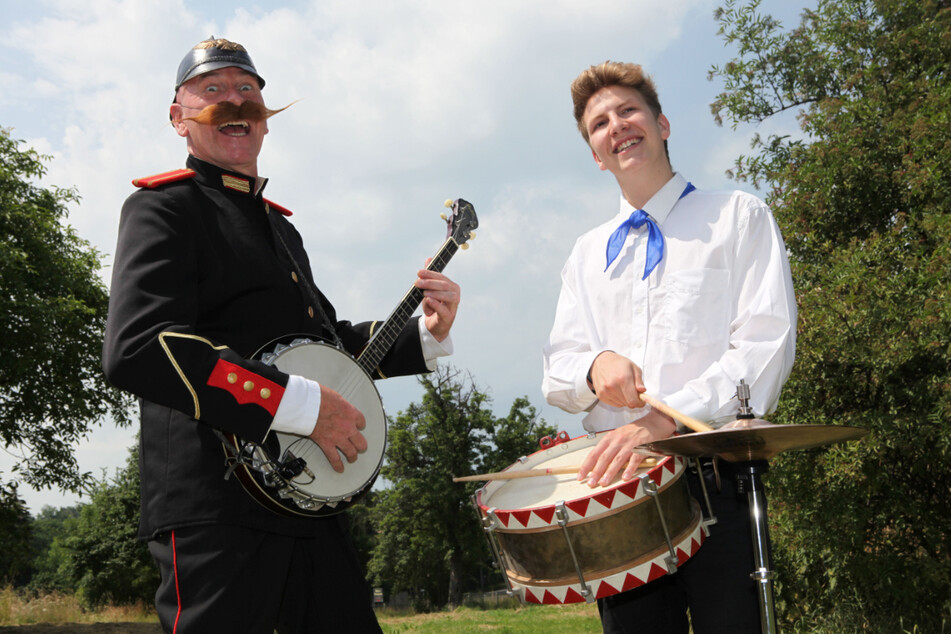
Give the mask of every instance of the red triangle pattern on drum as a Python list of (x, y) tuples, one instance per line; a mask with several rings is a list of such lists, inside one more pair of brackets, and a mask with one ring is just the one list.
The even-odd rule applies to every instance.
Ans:
[(616, 491), (616, 489), (611, 489), (592, 497), (602, 505), (609, 510), (612, 506)]
[(642, 586), (647, 582), (632, 574), (628, 573), (625, 578), (621, 591), (624, 592)]
[(540, 509), (534, 509), (533, 512), (547, 524), (551, 524), (553, 517), (555, 513), (555, 506), (550, 506)]
[(527, 527), (528, 522), (531, 517), (532, 511), (524, 510), (522, 511), (515, 511), (511, 513), (515, 518), (523, 527)]
[(579, 592), (575, 591), (573, 587), (568, 587), (563, 603), (567, 604), (570, 603), (578, 603), (585, 602), (585, 599)]
[(586, 515), (590, 499), (591, 498), (581, 498), (570, 502), (566, 502), (566, 506), (571, 510), (582, 517)]
[(656, 563), (652, 563), (650, 573), (647, 581), (650, 582), (655, 580), (664, 576), (669, 573), (663, 568)]
[(524, 599), (526, 603), (532, 603), (539, 604), (542, 602), (527, 588), (524, 589), (525, 595)]
[(680, 547), (676, 551), (678, 562), (678, 567), (682, 565), (690, 558), (690, 554), (686, 553)]
[(632, 500), (636, 498), (637, 493), (640, 481), (639, 479), (634, 479), (623, 485), (617, 489), (618, 491), (632, 499)]
[(619, 590), (615, 588), (606, 582), (601, 582), (597, 593), (595, 598), (599, 599), (619, 593)]
[(508, 527), (509, 523), (510, 513), (508, 512), (503, 512), (497, 511), (495, 514), (498, 519), (503, 525), (503, 526)]
[(557, 597), (550, 592), (551, 591), (546, 590), (543, 596), (542, 603), (546, 605), (557, 605), (562, 603)]

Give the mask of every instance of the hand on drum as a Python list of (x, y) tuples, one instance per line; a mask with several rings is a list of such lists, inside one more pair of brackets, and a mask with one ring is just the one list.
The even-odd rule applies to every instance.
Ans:
[(589, 453), (579, 469), (578, 480), (587, 480), (589, 487), (606, 486), (612, 483), (620, 472), (623, 480), (629, 480), (637, 474), (638, 468), (646, 456), (633, 452), (637, 446), (666, 438), (672, 435), (676, 429), (676, 424), (672, 418), (656, 410), (651, 410), (647, 415), (638, 420), (606, 433)]
[(341, 452), (351, 464), (356, 461), (359, 453), (365, 452), (368, 447), (367, 439), (359, 432), (367, 427), (364, 415), (336, 391), (321, 384), (321, 400), (318, 418), (310, 437), (321, 449), (335, 471), (341, 474), (344, 470), (344, 464), (340, 456)]

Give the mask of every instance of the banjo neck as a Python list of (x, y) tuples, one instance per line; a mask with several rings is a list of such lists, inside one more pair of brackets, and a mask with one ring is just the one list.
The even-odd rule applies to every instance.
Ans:
[[(420, 304), (423, 298), (423, 291), (414, 284), (383, 324), (373, 335), (355, 362), (372, 377), (383, 358), (393, 345), (401, 331)], [(426, 267), (428, 271), (442, 272), (448, 263), (460, 247), (467, 248), (466, 241), (475, 235), (472, 231), (479, 225), (471, 204), (459, 198), (452, 203), (453, 216), (448, 220), (448, 237)]]

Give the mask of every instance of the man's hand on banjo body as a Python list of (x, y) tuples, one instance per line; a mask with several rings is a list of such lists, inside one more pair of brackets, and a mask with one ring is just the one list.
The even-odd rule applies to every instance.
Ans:
[(344, 464), (338, 453), (343, 453), (349, 463), (356, 462), (359, 453), (364, 453), (369, 445), (361, 432), (366, 426), (365, 417), (360, 411), (333, 389), (321, 385), (321, 396), (319, 416), (310, 437), (321, 449), (336, 472), (340, 473), (344, 472)]

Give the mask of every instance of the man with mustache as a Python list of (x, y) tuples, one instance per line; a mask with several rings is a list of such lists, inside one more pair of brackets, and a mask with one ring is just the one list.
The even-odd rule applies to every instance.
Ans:
[[(585, 412), (584, 427), (603, 434), (581, 465), (578, 478), (594, 487), (634, 477), (643, 456), (631, 451), (638, 445), (665, 438), (678, 431), (675, 421), (639, 398), (643, 392), (694, 418), (722, 424), (737, 417), (736, 387), (742, 378), (751, 386), (753, 412), (760, 417), (774, 410), (794, 360), (796, 305), (783, 241), (769, 208), (757, 198), (742, 192), (715, 192), (696, 188), (672, 168), (666, 146), (673, 127), (662, 112), (654, 84), (639, 65), (607, 62), (581, 72), (571, 86), (576, 123), (598, 167), (613, 174), (621, 190), (619, 212), (578, 239), (562, 271), (562, 286), (551, 333), (544, 350), (543, 391), (549, 403), (573, 413)], [(698, 552), (674, 573), (632, 590), (598, 600), (604, 632), (645, 632), (694, 633), (760, 631), (748, 507), (745, 496), (737, 496), (730, 463), (720, 463), (720, 478), (708, 462), (701, 474), (687, 473), (692, 495), (702, 501), (699, 476), (707, 479), (717, 523)]]
[[(102, 362), (107, 376), (116, 385), (140, 397), (141, 431), (139, 454), (141, 482), (140, 537), (147, 542), (163, 576), (155, 603), (164, 629), (176, 632), (379, 632), (367, 586), (351, 542), (346, 514), (317, 518), (277, 514), (257, 503), (226, 470), (221, 432), (261, 443), (270, 430), (311, 438), (340, 473), (367, 449), (364, 415), (333, 389), (250, 358), (264, 345), (289, 333), (311, 333), (342, 344), (354, 356), (368, 342), (373, 324), (338, 320), (330, 302), (317, 290), (301, 237), (287, 219), (289, 212), (262, 197), (267, 180), (259, 175), (257, 162), (272, 111), (265, 107), (261, 91), (265, 84), (244, 48), (225, 39), (210, 39), (190, 50), (179, 67), (169, 119), (188, 147), (187, 168), (132, 181), (140, 188), (123, 204)], [(452, 353), (449, 335), (460, 298), (459, 286), (441, 274), (422, 269), (415, 284), (424, 293), (422, 318), (411, 319), (379, 366), (380, 377), (431, 372), (438, 357)]]

